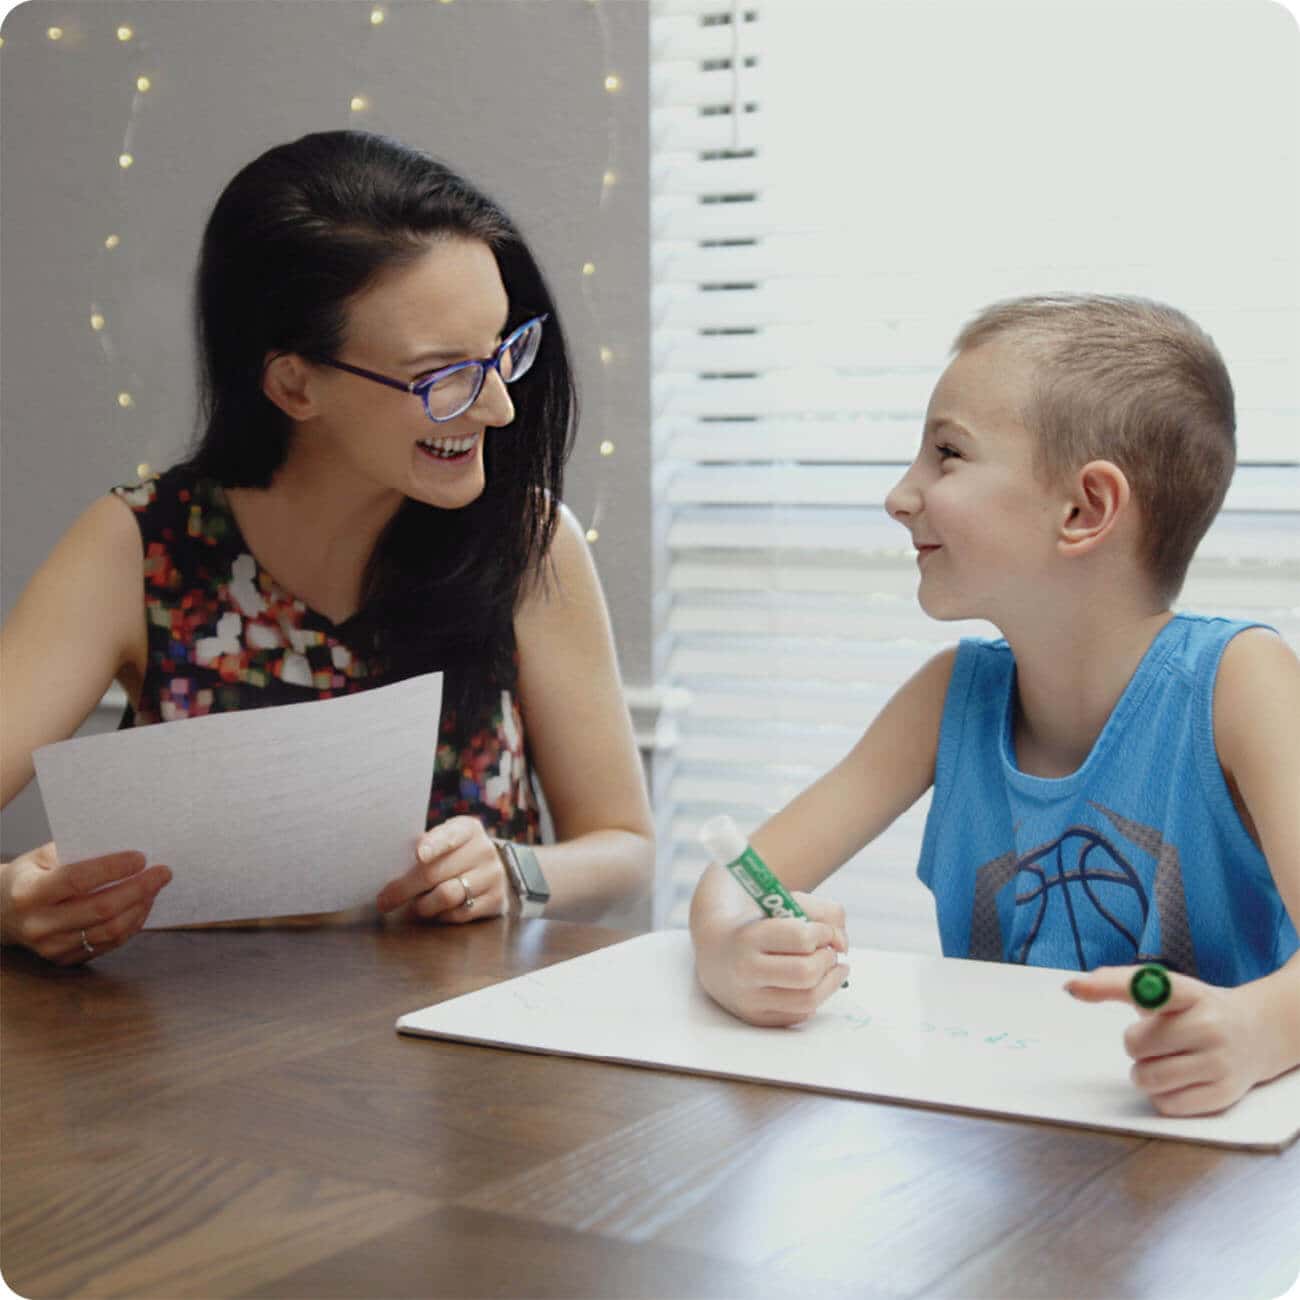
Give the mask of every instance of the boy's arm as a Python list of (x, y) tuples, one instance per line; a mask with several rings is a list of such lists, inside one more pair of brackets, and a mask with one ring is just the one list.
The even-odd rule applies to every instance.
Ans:
[[(1236, 988), (1219, 988), (1175, 974), (1171, 999), (1159, 1012), (1145, 1015), (1125, 1032), (1125, 1047), (1134, 1061), (1133, 1078), (1161, 1113), (1175, 1115), (1203, 1114), (1227, 1109), (1252, 1087), (1300, 1065), (1300, 956), (1299, 952), (1274, 973)], [(1249, 824), (1265, 856), (1282, 899), (1293, 922), (1300, 920), (1300, 769), (1300, 663), (1284, 641), (1264, 630), (1250, 630), (1235, 637), (1224, 652), (1215, 686), (1214, 723), (1216, 750), (1226, 778), (1245, 806)], [(1067, 989), (1086, 1000), (1127, 1000), (1131, 968), (1106, 968), (1068, 982)]]
[[(790, 890), (812, 890), (910, 807), (933, 782), (944, 702), (956, 652), (954, 647), (932, 658), (898, 690), (845, 758), (766, 822), (752, 837), (753, 847)], [(789, 1024), (805, 1018), (842, 983), (843, 969), (834, 970), (834, 949), (846, 950), (843, 910), (836, 905), (800, 898), (813, 922), (760, 919), (752, 901), (716, 863), (705, 871), (692, 899), (691, 924), (701, 982), (714, 999), (744, 1019), (763, 1024)]]
[(933, 657), (898, 689), (845, 758), (760, 827), (751, 839), (754, 848), (789, 888), (812, 891), (849, 858), (873, 840), (911, 806), (933, 784), (943, 707), (956, 653), (954, 646)]

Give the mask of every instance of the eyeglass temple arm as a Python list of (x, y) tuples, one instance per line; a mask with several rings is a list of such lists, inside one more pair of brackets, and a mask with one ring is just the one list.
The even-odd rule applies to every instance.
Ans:
[(332, 359), (325, 359), (324, 364), (383, 384), (399, 391), (410, 393), (416, 393), (418, 380), (407, 383), (340, 361)]

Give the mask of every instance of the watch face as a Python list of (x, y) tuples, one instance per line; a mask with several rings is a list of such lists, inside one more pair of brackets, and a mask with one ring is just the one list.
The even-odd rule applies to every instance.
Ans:
[(543, 901), (549, 899), (550, 895), (549, 887), (535, 855), (530, 848), (520, 845), (512, 845), (514, 860), (518, 866), (527, 898)]

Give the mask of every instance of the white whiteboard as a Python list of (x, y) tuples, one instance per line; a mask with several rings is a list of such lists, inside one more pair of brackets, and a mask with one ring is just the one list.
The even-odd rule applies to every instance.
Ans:
[(395, 1027), (403, 1033), (813, 1089), (848, 1095), (1232, 1146), (1280, 1150), (1300, 1133), (1300, 1069), (1256, 1089), (1223, 1115), (1188, 1119), (1161, 1117), (1131, 1083), (1120, 1035), (1136, 1013), (1121, 1004), (1080, 1004), (1063, 991), (1066, 971), (856, 949), (850, 953), (851, 987), (836, 993), (810, 1022), (787, 1030), (749, 1027), (718, 1008), (696, 984), (688, 933), (661, 930), (401, 1016)]

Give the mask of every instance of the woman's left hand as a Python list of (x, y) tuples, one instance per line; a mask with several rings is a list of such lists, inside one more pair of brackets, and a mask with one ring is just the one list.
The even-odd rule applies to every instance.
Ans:
[(480, 822), (471, 816), (456, 816), (425, 832), (416, 843), (417, 863), (402, 876), (388, 883), (377, 896), (377, 907), (384, 913), (406, 906), (410, 917), (449, 923), (461, 923), (500, 916), (507, 911), (511, 888), (495, 847)]
[[(1190, 1116), (1219, 1112), (1231, 1106), (1268, 1073), (1263, 1063), (1267, 1037), (1242, 989), (1220, 988), (1182, 974), (1170, 973), (1171, 993), (1168, 1001), (1156, 1011), (1139, 1011), (1141, 1017), (1124, 1032), (1124, 1046), (1133, 1063), (1130, 1073), (1133, 1083), (1149, 1097), (1156, 1110), (1167, 1116)], [(1117, 1001), (1132, 1003), (1128, 985), (1138, 966), (1101, 968), (1070, 980), (1065, 987), (1074, 996), (1088, 1002)]]

